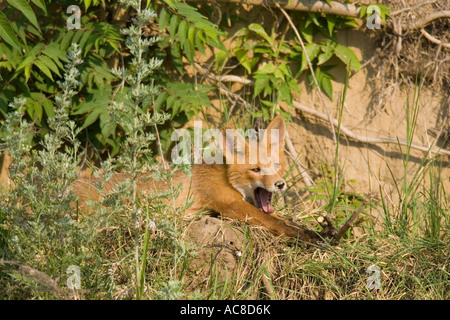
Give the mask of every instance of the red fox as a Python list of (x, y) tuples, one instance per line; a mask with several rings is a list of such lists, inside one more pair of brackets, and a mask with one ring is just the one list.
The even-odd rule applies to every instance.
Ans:
[[(183, 190), (176, 200), (176, 205), (181, 205), (188, 197), (192, 197), (194, 202), (187, 212), (197, 212), (203, 210), (211, 210), (218, 213), (224, 217), (240, 220), (252, 225), (261, 226), (276, 234), (289, 237), (294, 237), (312, 243), (320, 242), (321, 237), (313, 231), (302, 229), (281, 220), (273, 214), (272, 199), (272, 193), (286, 191), (286, 183), (283, 178), (284, 168), (284, 152), (285, 122), (282, 116), (276, 116), (269, 125), (259, 142), (247, 142), (243, 136), (235, 131), (233, 135), (226, 134), (232, 128), (226, 125), (222, 130), (224, 151), (223, 156), (226, 163), (194, 164), (191, 168), (191, 178), (179, 171), (174, 177), (173, 185), (183, 184)], [(89, 191), (95, 188), (86, 188), (86, 183), (92, 184), (87, 178), (82, 178), (74, 183), (74, 192), (83, 199), (96, 198), (99, 196)], [(141, 180), (138, 187), (140, 192), (157, 188), (161, 185), (149, 179)], [(116, 174), (107, 185), (106, 191), (119, 181), (128, 178), (123, 174)], [(256, 156), (251, 155), (250, 150), (257, 150)], [(260, 152), (261, 148), (265, 148), (267, 152)], [(275, 131), (278, 135), (272, 135)]]

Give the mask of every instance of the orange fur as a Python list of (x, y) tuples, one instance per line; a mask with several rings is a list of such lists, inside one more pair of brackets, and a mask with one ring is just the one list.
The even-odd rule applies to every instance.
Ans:
[[(188, 197), (192, 197), (194, 201), (192, 206), (188, 209), (187, 213), (197, 212), (203, 209), (212, 210), (225, 217), (240, 220), (250, 224), (264, 227), (276, 234), (291, 237), (295, 237), (310, 242), (317, 242), (319, 238), (314, 232), (298, 228), (283, 221), (271, 214), (273, 210), (270, 205), (270, 201), (257, 200), (263, 198), (267, 200), (269, 193), (285, 190), (286, 186), (283, 176), (284, 170), (284, 145), (285, 123), (281, 116), (277, 116), (269, 125), (260, 144), (255, 145), (257, 150), (262, 147), (267, 149), (267, 158), (258, 154), (256, 163), (250, 164), (249, 144), (242, 135), (236, 134), (237, 141), (245, 146), (245, 164), (220, 164), (194, 164), (191, 169), (191, 178), (178, 171), (173, 180), (174, 185), (183, 184), (183, 190), (176, 200), (176, 205), (181, 205)], [(92, 189), (92, 181), (85, 177), (76, 181), (73, 186), (76, 194), (80, 196), (80, 201), (88, 199), (96, 199), (100, 196)], [(138, 181), (138, 188), (142, 192), (164, 188), (160, 183), (148, 179), (148, 175), (143, 175), (144, 180)], [(237, 160), (237, 149), (233, 154), (229, 151), (231, 146), (237, 146), (233, 139), (229, 139), (225, 134), (230, 127), (226, 127), (222, 130), (226, 155)], [(112, 189), (117, 182), (130, 176), (122, 174), (116, 174), (108, 183), (104, 191), (107, 192)], [(279, 150), (277, 162), (272, 161), (270, 152), (275, 146)], [(278, 140), (273, 140), (270, 133), (272, 129), (278, 129)], [(255, 191), (258, 187), (261, 193), (256, 195)], [(260, 203), (260, 208), (256, 208), (256, 202)]]

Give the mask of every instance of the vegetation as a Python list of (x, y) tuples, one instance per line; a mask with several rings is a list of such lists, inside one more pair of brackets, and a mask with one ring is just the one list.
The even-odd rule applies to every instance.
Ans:
[[(189, 203), (177, 208), (172, 201), (181, 188), (170, 181), (177, 167), (160, 170), (172, 146), (171, 133), (211, 107), (211, 97), (221, 99), (223, 124), (246, 113), (242, 126), (250, 126), (256, 119), (269, 120), (278, 112), (289, 118), (290, 113), (280, 108), (280, 102), (291, 107), (301, 78), (308, 77), (312, 89), (316, 85), (333, 100), (331, 62), (345, 65), (349, 73), (360, 71), (361, 65), (352, 50), (338, 42), (337, 31), (358, 26), (355, 18), (311, 13), (292, 13), (307, 52), (298, 43), (287, 22), (270, 28), (252, 22), (230, 35), (223, 30), (237, 22), (237, 15), (211, 23), (211, 8), (169, 0), (155, 2), (127, 0), (123, 3), (85, 0), (78, 3), (83, 9), (80, 29), (67, 29), (66, 22), (73, 13), (66, 13), (66, 1), (9, 1), (0, 12), (0, 68), (1, 151), (8, 151), (14, 160), (10, 168), (11, 186), (1, 188), (0, 214), (0, 298), (5, 299), (179, 299), (305, 299), (320, 298), (349, 299), (449, 299), (450, 217), (449, 196), (443, 187), (445, 176), (438, 180), (440, 169), (432, 157), (425, 156), (412, 180), (407, 180), (410, 147), (404, 151), (405, 178), (397, 184), (399, 200), (393, 200), (380, 188), (380, 199), (372, 200), (358, 224), (364, 235), (356, 237), (350, 230), (340, 245), (309, 248), (292, 240), (279, 239), (263, 230), (232, 222), (226, 223), (242, 240), (236, 268), (228, 271), (221, 269), (217, 258), (197, 263), (202, 248), (193, 244), (186, 235), (191, 221), (181, 218)], [(302, 223), (313, 229), (323, 209), (339, 224), (345, 221), (362, 202), (366, 196), (347, 192), (345, 176), (336, 163), (323, 166), (323, 179), (307, 190), (311, 193), (310, 201), (324, 201), (321, 207), (302, 213)], [(69, 186), (76, 180), (82, 164), (92, 167), (100, 181), (95, 187), (100, 191), (114, 170), (130, 173), (130, 179), (118, 184), (106, 199), (89, 202), (89, 213), (79, 206)], [(136, 179), (139, 172), (154, 172), (154, 178), (167, 184), (170, 190), (144, 197), (137, 194)], [(252, 90), (245, 99), (232, 93), (222, 80), (233, 67), (247, 76), (243, 91)], [(408, 144), (413, 142), (421, 84), (417, 84), (413, 97), (407, 102)], [(280, 196), (277, 206), (283, 217), (295, 220), (298, 198), (283, 202)], [(381, 268), (381, 288), (370, 290), (366, 282), (371, 264)], [(79, 268), (80, 288), (73, 288), (73, 265)], [(300, 179), (289, 170), (287, 179), (292, 189)], [(206, 64), (199, 65), (200, 57), (210, 56), (215, 56)], [(338, 103), (343, 112), (346, 87)], [(382, 5), (383, 20), (390, 10)], [(336, 160), (340, 150), (336, 143)]]

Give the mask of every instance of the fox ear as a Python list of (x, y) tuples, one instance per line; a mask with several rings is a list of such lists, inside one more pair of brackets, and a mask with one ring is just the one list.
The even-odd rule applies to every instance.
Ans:
[(272, 147), (278, 147), (281, 154), (284, 149), (284, 144), (285, 134), (286, 128), (284, 119), (280, 114), (271, 121), (264, 133), (263, 139), (262, 141), (264, 145)]
[(243, 135), (239, 131), (243, 130), (237, 130), (233, 128), (233, 127), (229, 125), (225, 125), (222, 129), (223, 141), (223, 154), (226, 158), (226, 163), (234, 163), (241, 164), (245, 163), (245, 156), (249, 149), (248, 144)]

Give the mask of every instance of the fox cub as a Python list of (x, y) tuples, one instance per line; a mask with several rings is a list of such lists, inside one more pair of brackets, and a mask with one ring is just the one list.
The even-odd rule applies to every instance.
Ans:
[[(321, 239), (315, 232), (299, 228), (291, 224), (286, 223), (275, 216), (272, 201), (273, 193), (286, 191), (286, 183), (283, 178), (284, 168), (284, 152), (285, 122), (282, 116), (277, 116), (271, 122), (260, 139), (247, 141), (240, 133), (225, 125), (221, 132), (223, 140), (222, 149), (223, 161), (218, 161), (210, 164), (204, 163), (192, 165), (190, 177), (180, 172), (175, 173), (173, 185), (182, 184), (183, 190), (176, 200), (176, 204), (180, 205), (188, 198), (193, 198), (193, 205), (189, 208), (187, 213), (203, 210), (211, 210), (218, 213), (222, 216), (243, 221), (249, 224), (263, 227), (278, 235), (298, 238), (311, 243), (316, 243)], [(81, 200), (94, 199), (99, 197), (92, 186), (92, 178), (81, 178), (74, 183), (74, 190)], [(138, 183), (140, 192), (163, 187), (153, 180), (149, 180), (147, 174), (147, 178)], [(107, 192), (113, 188), (115, 183), (130, 176), (123, 174), (116, 174), (108, 183), (104, 191)]]

